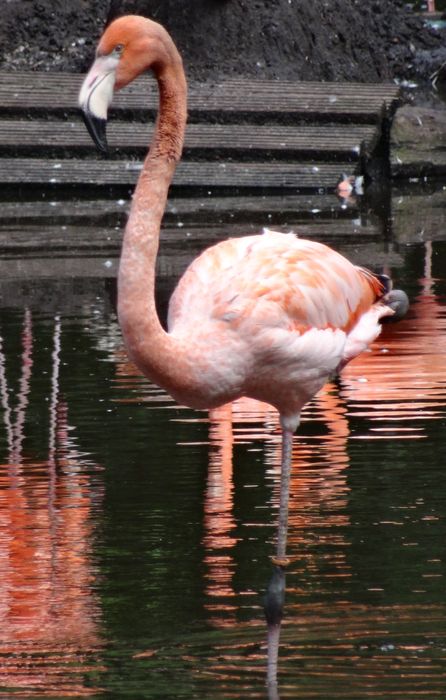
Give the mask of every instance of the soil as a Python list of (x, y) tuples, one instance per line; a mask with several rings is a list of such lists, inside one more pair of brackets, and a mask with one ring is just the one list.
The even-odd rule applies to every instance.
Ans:
[(428, 27), (404, 0), (263, 0), (58, 0), (3, 0), (0, 24), (0, 70), (40, 70), (85, 72), (93, 57), (95, 44), (105, 25), (113, 17), (131, 12), (149, 16), (164, 24), (171, 33), (183, 56), (188, 76), (199, 79), (216, 78), (226, 75), (257, 76), (300, 80), (355, 81), (363, 82), (397, 80), (425, 81), (446, 59), (445, 37), (438, 31)]

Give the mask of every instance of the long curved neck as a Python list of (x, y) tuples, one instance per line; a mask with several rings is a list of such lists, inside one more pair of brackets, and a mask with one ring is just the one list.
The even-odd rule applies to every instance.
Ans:
[(168, 390), (180, 381), (182, 370), (179, 364), (179, 353), (174, 340), (163, 330), (156, 311), (154, 294), (155, 278), (155, 267), (158, 248), (161, 222), (165, 208), (170, 183), (181, 154), (187, 115), (187, 88), (181, 59), (174, 48), (169, 63), (158, 65), (155, 71), (159, 89), (159, 111), (152, 142), (136, 187), (128, 221), (125, 231), (118, 278), (118, 316), (129, 355), (135, 363), (150, 379)]

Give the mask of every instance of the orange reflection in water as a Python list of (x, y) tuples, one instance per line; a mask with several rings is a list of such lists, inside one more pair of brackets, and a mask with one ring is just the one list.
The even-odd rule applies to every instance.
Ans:
[(59, 374), (61, 335), (60, 319), (55, 319), (53, 342), (51, 387), (49, 401), (48, 459), (37, 461), (24, 454), (25, 429), (33, 366), (33, 334), (31, 313), (26, 310), (23, 324), (21, 374), (16, 405), (11, 407), (6, 367), (6, 360), (0, 338), (0, 392), (9, 450), (8, 462), (0, 466), (0, 687), (14, 689), (14, 696), (40, 693), (46, 695), (87, 695), (96, 691), (84, 686), (82, 678), (100, 645), (98, 624), (100, 617), (99, 604), (92, 590), (94, 570), (91, 560), (92, 516), (92, 483), (84, 468), (94, 466), (81, 459), (68, 420), (67, 405), (59, 395)]
[[(346, 477), (349, 462), (348, 441), (354, 439), (418, 439), (426, 436), (426, 420), (437, 420), (446, 414), (446, 308), (435, 292), (436, 283), (431, 274), (431, 245), (425, 245), (425, 272), (419, 295), (413, 300), (408, 317), (397, 324), (386, 326), (381, 336), (368, 353), (363, 354), (343, 369), (339, 386), (328, 383), (303, 412), (301, 425), (294, 440), (289, 523), (289, 551), (294, 557), (293, 568), (304, 570), (320, 582), (327, 577), (341, 581), (351, 575), (348, 561), (344, 554), (347, 544), (344, 533), (349, 525), (347, 511), (349, 488)], [(234, 513), (233, 448), (236, 443), (264, 443), (264, 459), (271, 496), (268, 504), (269, 512), (274, 512), (278, 505), (280, 473), (280, 434), (277, 414), (270, 406), (248, 399), (242, 399), (209, 413), (209, 438), (210, 448), (209, 469), (205, 491), (203, 544), (205, 548), (207, 610), (210, 622), (216, 626), (227, 626), (236, 623), (237, 601), (233, 582), (236, 565), (236, 525)], [(133, 390), (149, 402), (166, 401), (166, 395), (148, 393), (137, 370), (115, 349), (119, 387)], [(319, 559), (315, 542), (324, 549), (324, 556)], [(186, 417), (185, 422), (203, 421), (201, 417)], [(271, 540), (274, 536), (275, 519), (271, 517)], [(352, 428), (351, 417), (362, 419)], [(259, 523), (253, 522), (246, 525), (256, 527)]]
[[(280, 460), (281, 440), (277, 413), (268, 404), (244, 398), (209, 413), (210, 461), (204, 507), (204, 545), (207, 551), (204, 560), (207, 569), (205, 592), (209, 599), (205, 606), (210, 614), (209, 621), (218, 628), (235, 624), (237, 607), (227, 601), (236, 595), (232, 583), (235, 567), (233, 549), (237, 541), (233, 533), (235, 526), (233, 511), (233, 472), (232, 449), (235, 442), (252, 442), (260, 439), (266, 443), (266, 461), (270, 477), (273, 482), (269, 510), (274, 513), (278, 508), (280, 485)], [(331, 540), (342, 538), (337, 529), (333, 535), (333, 526), (346, 526), (346, 515), (338, 515), (345, 505), (347, 490), (344, 471), (348, 461), (346, 446), (348, 435), (348, 425), (345, 415), (346, 409), (332, 385), (327, 385), (305, 411), (300, 430), (293, 447), (293, 461), (297, 468), (293, 472), (291, 486), (292, 497), (289, 516), (290, 529), (289, 546), (295, 561), (304, 559), (306, 568), (317, 568), (311, 549), (303, 545), (303, 533), (309, 528), (321, 530), (320, 538), (330, 544), (337, 544)], [(307, 435), (304, 424), (309, 421), (322, 423), (327, 432), (323, 437)], [(336, 552), (334, 565), (345, 575), (346, 563)], [(320, 506), (326, 500), (330, 502), (330, 512), (320, 516)], [(251, 521), (250, 526), (257, 527), (257, 523)]]
[[(432, 244), (425, 243), (425, 275), (421, 282), (421, 291), (412, 302), (408, 317), (397, 324), (386, 326), (379, 340), (372, 347), (371, 352), (365, 353), (347, 366), (342, 374), (342, 396), (348, 405), (351, 415), (370, 419), (371, 425), (364, 421), (364, 427), (370, 427), (366, 437), (381, 438), (416, 439), (426, 437), (426, 427), (419, 423), (442, 418), (446, 412), (446, 307), (435, 293), (436, 282), (431, 275)], [(365, 434), (351, 436), (361, 439)]]

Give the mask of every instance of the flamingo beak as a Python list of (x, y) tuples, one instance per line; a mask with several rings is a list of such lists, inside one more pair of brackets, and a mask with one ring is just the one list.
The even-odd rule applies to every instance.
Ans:
[(79, 104), (87, 129), (99, 151), (104, 154), (108, 154), (108, 147), (106, 135), (107, 113), (112, 100), (115, 83), (115, 72), (118, 61), (112, 56), (100, 56), (94, 62), (82, 85), (79, 95)]
[(109, 151), (106, 134), (106, 127), (107, 121), (104, 119), (97, 118), (90, 112), (86, 111), (82, 111), (82, 115), (87, 129), (97, 148), (102, 154), (107, 155)]

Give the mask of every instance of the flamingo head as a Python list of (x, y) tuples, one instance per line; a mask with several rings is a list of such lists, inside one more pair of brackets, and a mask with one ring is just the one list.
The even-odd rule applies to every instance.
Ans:
[(172, 52), (173, 42), (161, 25), (146, 18), (134, 15), (119, 17), (107, 27), (98, 44), (95, 60), (82, 84), (79, 96), (79, 104), (88, 130), (99, 150), (106, 154), (108, 150), (106, 135), (107, 113), (115, 91), (127, 85), (146, 70), (152, 68), (157, 74), (175, 57), (175, 48)]

